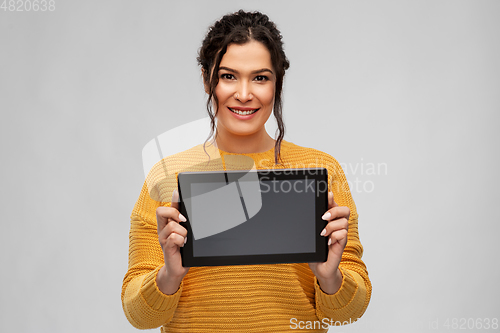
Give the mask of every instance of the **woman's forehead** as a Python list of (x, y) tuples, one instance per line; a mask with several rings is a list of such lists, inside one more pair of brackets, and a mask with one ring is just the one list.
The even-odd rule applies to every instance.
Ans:
[(272, 65), (271, 54), (265, 45), (257, 41), (251, 41), (244, 44), (231, 44), (227, 47), (227, 51), (222, 58), (219, 67), (226, 67), (239, 71), (250, 71), (250, 72), (266, 68), (272, 70)]

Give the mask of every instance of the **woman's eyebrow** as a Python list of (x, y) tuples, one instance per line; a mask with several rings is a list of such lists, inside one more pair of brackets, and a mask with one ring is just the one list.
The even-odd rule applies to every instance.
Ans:
[(262, 68), (262, 69), (254, 71), (252, 71), (252, 74), (256, 74), (266, 72), (268, 72), (274, 75), (274, 74), (271, 70), (266, 68)]
[[(256, 70), (251, 72), (251, 74), (257, 74), (265, 72), (268, 72), (274, 75), (274, 74), (270, 69), (266, 68), (261, 68), (263, 69)], [(223, 67), (219, 67), (219, 71), (222, 70), (226, 70), (230, 72), (236, 73), (240, 73), (238, 71), (231, 68), (222, 66)]]

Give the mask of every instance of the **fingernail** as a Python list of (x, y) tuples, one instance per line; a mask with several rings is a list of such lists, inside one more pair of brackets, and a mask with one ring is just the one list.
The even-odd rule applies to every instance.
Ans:
[(187, 241), (187, 237), (186, 235), (184, 242), (185, 245)]
[(323, 236), (326, 234), (326, 229), (323, 229), (320, 235)]
[(332, 242), (331, 237), (328, 242), (328, 246), (330, 246)]
[(326, 212), (322, 217), (323, 220), (327, 220), (331, 218), (331, 214), (330, 212)]
[(186, 222), (188, 220), (181, 214), (179, 214), (179, 218), (182, 222)]

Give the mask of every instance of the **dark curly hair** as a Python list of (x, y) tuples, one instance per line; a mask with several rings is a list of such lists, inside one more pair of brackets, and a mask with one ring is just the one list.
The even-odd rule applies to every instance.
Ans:
[(211, 120), (211, 131), (208, 138), (205, 142), (204, 147), (209, 138), (214, 135), (215, 125), (215, 118), (218, 112), (217, 107), (214, 114), (212, 110), (212, 97), (218, 106), (218, 100), (215, 94), (215, 89), (219, 81), (218, 74), (220, 63), (230, 44), (244, 44), (252, 40), (258, 41), (265, 45), (270, 53), (273, 67), (276, 73), (276, 79), (275, 96), (273, 112), (278, 125), (276, 142), (275, 143), (275, 163), (278, 164), (278, 159), (281, 161), (280, 150), (285, 131), (285, 127), (282, 115), (282, 97), (281, 97), (285, 72), (289, 67), (289, 62), (284, 52), (283, 48), (282, 35), (273, 22), (269, 20), (268, 16), (259, 12), (247, 12), (240, 10), (234, 13), (225, 15), (211, 26), (201, 46), (197, 60), (202, 69), (203, 75), (203, 81), (208, 93), (207, 104), (207, 111)]

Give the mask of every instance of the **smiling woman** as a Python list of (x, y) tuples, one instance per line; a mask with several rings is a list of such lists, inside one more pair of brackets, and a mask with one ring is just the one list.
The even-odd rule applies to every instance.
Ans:
[(272, 112), (274, 101), (276, 78), (273, 72), (270, 53), (262, 43), (255, 41), (251, 41), (242, 45), (234, 44), (230, 45), (221, 61), (219, 69), (219, 82), (215, 90), (218, 102), (217, 111), (217, 144), (219, 148), (227, 152), (242, 153), (263, 152), (273, 148), (275, 143), (265, 130), (265, 124)]
[[(252, 13), (240, 12), (225, 16), (214, 24), (209, 30), (199, 51), (198, 62), (201, 67), (206, 91), (208, 95), (207, 102), (207, 109), (211, 122), (211, 135), (215, 133), (216, 143), (220, 148), (225, 147), (227, 152), (238, 153), (247, 153), (264, 152), (274, 147), (275, 162), (278, 163), (282, 143), (284, 136), (285, 128), (282, 117), (282, 91), (285, 72), (289, 67), (289, 62), (283, 49), (282, 35), (276, 26), (267, 16), (258, 12)], [(259, 113), (259, 121), (266, 119), (273, 113), (277, 122), (278, 127), (275, 140), (268, 136), (263, 126), (251, 136), (242, 136), (245, 130), (246, 124), (239, 122), (244, 127), (236, 132), (227, 132), (220, 137), (215, 122), (219, 121), (218, 112), (227, 111), (227, 107), (239, 107), (238, 111), (252, 111), (253, 106), (251, 99), (257, 96), (257, 103), (265, 103), (269, 108)], [(219, 93), (223, 103), (235, 104), (222, 106), (219, 101)], [(248, 120), (242, 117), (235, 119), (242, 120)], [(212, 105), (216, 106), (214, 113)], [(229, 137), (227, 133), (233, 133)]]
[[(226, 171), (233, 157), (245, 157), (258, 169), (321, 167), (328, 169), (328, 209), (322, 217), (326, 225), (320, 235), (325, 237), (328, 245), (327, 261), (310, 263), (197, 267), (183, 267), (180, 250), (187, 241), (187, 230), (179, 223), (187, 220), (179, 212), (177, 179), (170, 181), (162, 190), (173, 197), (163, 202), (156, 201), (150, 196), (151, 190), (146, 181), (132, 213), (129, 254), (129, 268), (123, 282), (122, 303), (126, 316), (135, 327), (144, 329), (162, 326), (162, 332), (281, 332), (297, 328), (297, 323), (323, 323), (310, 328), (309, 332), (327, 332), (329, 323), (354, 323), (365, 311), (371, 298), (371, 286), (366, 267), (361, 259), (363, 251), (358, 234), (358, 217), (343, 170), (332, 156), (314, 149), (301, 147), (283, 139), (285, 128), (282, 117), (282, 91), (284, 74), (290, 65), (283, 50), (282, 35), (265, 14), (240, 11), (223, 17), (210, 28), (199, 52), (198, 61), (201, 67), (207, 97), (207, 111), (211, 120), (211, 135)], [(169, 173), (174, 175), (193, 166), (203, 164), (194, 148), (161, 160), (170, 167)], [(265, 125), (272, 113), (279, 127), (274, 139), (266, 132)]]

